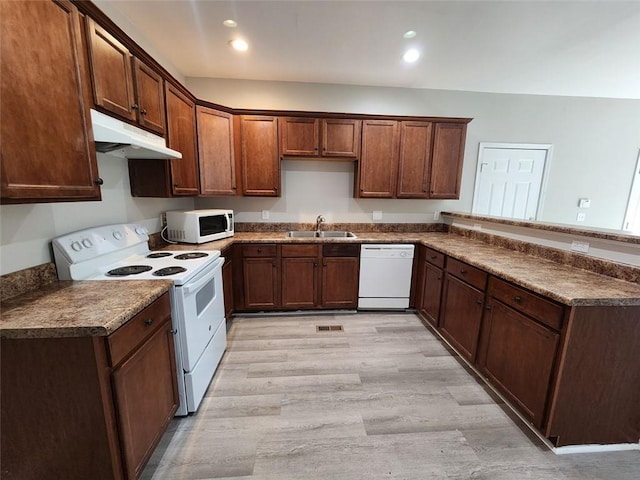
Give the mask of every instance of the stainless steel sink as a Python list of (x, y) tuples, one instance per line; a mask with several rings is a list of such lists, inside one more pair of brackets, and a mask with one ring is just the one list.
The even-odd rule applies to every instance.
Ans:
[(312, 231), (289, 231), (285, 234), (287, 238), (357, 238), (355, 234), (351, 232), (345, 231), (322, 231), (318, 232)]
[(312, 238), (316, 237), (316, 232), (314, 231), (289, 231), (285, 233), (288, 238)]
[(351, 232), (347, 231), (323, 231), (319, 232), (318, 236), (322, 238), (357, 238), (355, 234)]

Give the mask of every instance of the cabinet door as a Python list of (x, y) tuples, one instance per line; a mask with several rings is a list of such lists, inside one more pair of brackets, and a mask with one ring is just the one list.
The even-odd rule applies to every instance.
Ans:
[(244, 290), (245, 306), (246, 309), (258, 310), (273, 309), (279, 307), (278, 296), (278, 287), (279, 281), (278, 272), (277, 259), (272, 257), (264, 258), (243, 258), (243, 265)]
[(284, 308), (315, 308), (318, 304), (319, 291), (318, 272), (318, 258), (307, 257), (305, 258), (282, 258), (281, 271), (281, 280), (282, 299), (281, 306)]
[(483, 308), (484, 293), (459, 280), (450, 274), (446, 274), (444, 287), (443, 308), (442, 316), (440, 320), (440, 329), (443, 334), (459, 351), (469, 362), (474, 362), (476, 355)]
[(200, 175), (200, 194), (205, 195), (236, 195), (235, 160), (233, 146), (233, 119), (231, 114), (204, 107), (197, 106), (198, 144)]
[(67, 200), (100, 200), (95, 146), (90, 135), (88, 76), (84, 56), (78, 12), (70, 2), (0, 2), (0, 52), (2, 67), (0, 94), (1, 102), (0, 129), (1, 181), (0, 194), (3, 203)]
[(194, 196), (199, 194), (196, 137), (195, 112), (195, 103), (170, 83), (165, 82), (166, 107), (167, 111), (167, 143), (169, 147), (182, 153), (182, 158), (169, 160), (171, 173), (172, 191), (174, 195)]
[(355, 257), (323, 257), (322, 278), (322, 293), (321, 306), (328, 308), (356, 308), (358, 300), (359, 264), (359, 258)]
[(439, 199), (459, 199), (466, 130), (466, 124), (448, 123), (435, 123), (430, 179), (430, 198)]
[(89, 54), (95, 104), (110, 112), (130, 120), (136, 120), (133, 77), (132, 76), (132, 56), (126, 47), (97, 23), (87, 16), (87, 27)]
[(322, 150), (321, 155), (325, 157), (355, 158), (359, 158), (360, 153), (362, 122), (360, 120), (338, 119), (325, 119), (321, 121), (322, 135)]
[(391, 198), (395, 197), (398, 160), (398, 122), (394, 121), (370, 120), (364, 120), (362, 131), (362, 156), (359, 163), (357, 195), (361, 197), (380, 198)]
[(177, 383), (174, 350), (174, 336), (171, 330), (171, 319), (167, 316), (164, 326), (159, 329), (113, 373), (113, 385), (116, 402), (118, 421), (127, 478), (137, 478), (160, 439), (167, 425), (173, 417), (178, 405)]
[(278, 154), (277, 131), (276, 117), (254, 116), (242, 116), (241, 121), (241, 146), (242, 156), (243, 194), (247, 196), (280, 196), (280, 166)]
[(429, 198), (429, 178), (431, 154), (432, 126), (431, 122), (411, 122), (407, 121), (400, 124), (400, 149), (398, 173), (397, 198)]
[(165, 130), (165, 101), (163, 79), (157, 72), (136, 58), (134, 58), (134, 74), (138, 108), (137, 110), (138, 114), (137, 118), (140, 125), (159, 134), (164, 136)]
[(441, 298), (443, 279), (443, 271), (439, 268), (425, 261), (423, 265), (424, 267), (424, 279), (422, 295), (422, 302), (420, 306), (421, 311), (429, 322), (437, 327), (440, 312)]
[(498, 388), (512, 400), (525, 416), (529, 418), (536, 427), (542, 427), (555, 358), (560, 335), (544, 327), (518, 312), (492, 299), (487, 306), (483, 329), (482, 351), (479, 357), (479, 367)]
[(287, 117), (278, 119), (278, 127), (280, 142), (280, 154), (294, 156), (319, 156), (319, 120), (311, 118), (303, 118)]

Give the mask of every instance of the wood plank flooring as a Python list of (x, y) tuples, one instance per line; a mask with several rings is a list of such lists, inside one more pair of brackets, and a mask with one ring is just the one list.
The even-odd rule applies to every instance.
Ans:
[[(572, 480), (640, 480), (640, 455), (639, 451), (555, 456), (476, 378), (413, 314), (358, 314), (348, 315), (261, 317), (236, 317), (229, 332), (228, 349), (197, 414), (174, 419), (144, 471), (142, 479), (311, 480), (393, 479)], [(344, 332), (316, 332), (316, 325), (344, 325)]]

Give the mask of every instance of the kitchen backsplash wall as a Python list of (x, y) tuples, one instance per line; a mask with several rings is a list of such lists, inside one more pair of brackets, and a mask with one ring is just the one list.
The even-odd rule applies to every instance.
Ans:
[[(328, 223), (369, 223), (373, 221), (372, 216), (373, 211), (382, 211), (382, 219), (374, 222), (389, 223), (434, 223), (434, 213), (462, 208), (463, 200), (421, 200), (359, 199), (353, 198), (355, 162), (310, 161), (306, 160), (284, 160), (282, 164), (282, 197), (230, 197), (200, 198), (196, 199), (196, 208), (232, 208), (235, 212), (237, 222), (315, 222), (316, 217), (320, 214), (324, 215)], [(269, 218), (263, 221), (262, 210), (268, 211)]]
[(0, 234), (0, 275), (13, 272), (52, 261), (50, 242), (55, 237), (77, 230), (105, 224), (135, 222), (141, 223), (152, 232), (158, 232), (160, 224), (159, 213), (173, 209), (188, 209), (194, 206), (194, 198), (174, 199), (131, 198), (127, 164), (126, 160), (98, 154), (98, 167), (100, 176), (103, 180), (101, 202), (82, 202), (4, 205), (0, 206), (1, 229)]

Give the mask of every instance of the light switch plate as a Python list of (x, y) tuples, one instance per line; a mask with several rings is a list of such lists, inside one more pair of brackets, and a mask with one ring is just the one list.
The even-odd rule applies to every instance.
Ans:
[(372, 219), (375, 220), (382, 220), (382, 211), (373, 211), (372, 215)]

